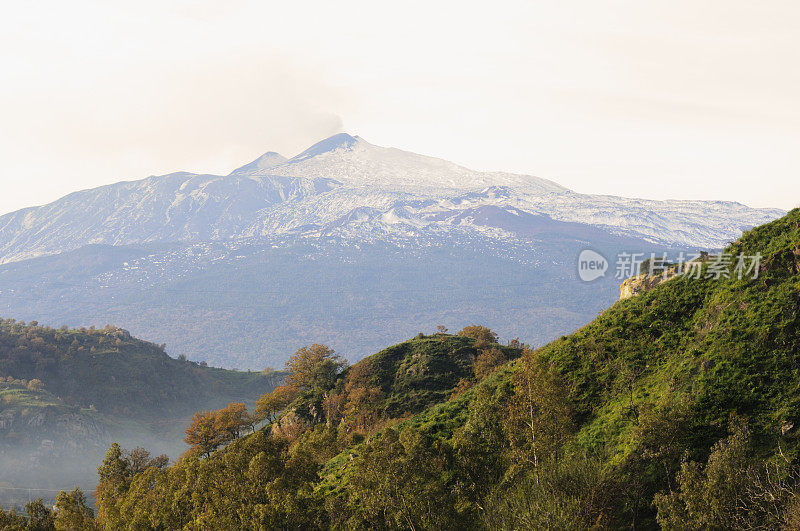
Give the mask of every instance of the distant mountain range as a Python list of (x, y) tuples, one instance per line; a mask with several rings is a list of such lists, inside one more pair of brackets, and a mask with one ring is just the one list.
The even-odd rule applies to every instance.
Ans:
[(534, 342), (549, 340), (589, 321), (616, 297), (618, 282), (610, 275), (592, 284), (581, 283), (575, 276), (575, 259), (582, 248), (591, 247), (611, 257), (621, 250), (647, 252), (720, 248), (749, 228), (782, 216), (783, 210), (750, 208), (733, 202), (659, 201), (579, 194), (540, 177), (494, 172), (478, 172), (438, 159), (372, 144), (343, 133), (317, 143), (291, 159), (271, 151), (225, 176), (176, 173), (76, 192), (50, 204), (0, 216), (0, 313), (57, 325), (116, 324), (157, 342), (166, 342), (171, 352), (227, 366), (254, 367), (282, 364), (291, 351), (307, 341), (327, 341), (353, 359), (439, 323), (456, 327), (475, 320)]

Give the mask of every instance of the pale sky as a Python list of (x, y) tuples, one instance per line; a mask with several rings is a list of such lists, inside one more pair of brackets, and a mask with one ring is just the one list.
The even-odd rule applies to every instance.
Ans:
[(180, 170), (224, 174), (271, 149), (289, 157), (324, 137), (344, 130), (374, 143), (445, 158), (475, 169), (512, 171), (546, 177), (577, 191), (660, 199), (675, 198), (736, 200), (752, 206), (791, 208), (800, 204), (800, 3), (795, 1), (683, 0), (467, 2), (385, 2), (145, 1), (60, 1), (5, 2), (0, 20), (0, 213), (49, 202), (71, 191)]

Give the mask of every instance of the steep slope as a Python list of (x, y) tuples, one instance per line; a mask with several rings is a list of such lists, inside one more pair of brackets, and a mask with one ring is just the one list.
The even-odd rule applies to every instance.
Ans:
[[(795, 210), (779, 220), (751, 231), (725, 250), (732, 256), (763, 254), (757, 278), (704, 278), (678, 277), (615, 304), (587, 326), (536, 351), (530, 362), (545, 367), (555, 378), (569, 412), (556, 420), (564, 426), (573, 424), (568, 459), (579, 460), (586, 454), (600, 457), (600, 464), (611, 472), (597, 484), (610, 508), (604, 509), (603, 518), (615, 518), (618, 525), (638, 521), (642, 527), (656, 526), (650, 504), (658, 491), (671, 493), (672, 498), (661, 498), (659, 520), (665, 523), (672, 508), (664, 500), (679, 500), (678, 509), (689, 529), (703, 518), (730, 526), (732, 517), (742, 526), (786, 517), (793, 499), (785, 493), (796, 492), (800, 445), (798, 437), (800, 394), (800, 245), (800, 210)], [(531, 372), (517, 362), (458, 399), (434, 407), (409, 421), (409, 425), (435, 438), (456, 442), (472, 424), (486, 426), (486, 409), (501, 415), (512, 408), (525, 384), (515, 393), (508, 390), (517, 375)], [(710, 516), (701, 508), (683, 506), (698, 487), (688, 483), (693, 464), (679, 472), (683, 455), (702, 462), (712, 453), (719, 460), (733, 458), (723, 452), (732, 444), (747, 444), (733, 466), (743, 477), (722, 479), (732, 483), (728, 499), (705, 499)], [(337, 458), (328, 464), (325, 493), (348, 482), (350, 461)], [(759, 504), (758, 496), (774, 497), (771, 509)], [(499, 487), (504, 496), (521, 495), (511, 486)], [(714, 504), (737, 503), (739, 508), (716, 509)], [(748, 420), (744, 431), (733, 414)], [(771, 487), (787, 489), (781, 494), (766, 491)], [(757, 463), (774, 458), (771, 466)], [(709, 467), (724, 466), (709, 460)], [(769, 473), (784, 479), (769, 479)], [(347, 455), (364, 450), (348, 450)]]
[(90, 244), (120, 245), (156, 242), (223, 240), (246, 237), (258, 223), (260, 212), (276, 204), (327, 191), (336, 184), (324, 179), (313, 181), (275, 176), (252, 179), (248, 177), (225, 177), (181, 172), (132, 182), (124, 182), (74, 193), (48, 205), (26, 209), (0, 217), (0, 263), (71, 250)]
[[(681, 276), (613, 305), (591, 324), (509, 364), (461, 394), (362, 441), (356, 440), (335, 458), (321, 449), (337, 438), (336, 419), (318, 418), (312, 432), (287, 439), (261, 432), (209, 457), (134, 478), (118, 508), (122, 522), (156, 525), (255, 525), (298, 527), (398, 528), (457, 527), (658, 528), (794, 528), (800, 484), (800, 439), (798, 435), (800, 395), (800, 209), (781, 219), (748, 232), (725, 251), (733, 255), (763, 255), (757, 277), (707, 278), (709, 260), (700, 279)], [(189, 511), (179, 514), (171, 509), (184, 500)], [(393, 366), (389, 355), (381, 362)]]
[(568, 381), (573, 383), (570, 396), (580, 417), (586, 420), (585, 435), (589, 444), (593, 434), (618, 430), (630, 397), (615, 378), (620, 371), (633, 375), (637, 384), (633, 402), (650, 402), (653, 397), (692, 398), (699, 421), (710, 426), (724, 422), (730, 409), (752, 417), (764, 434), (774, 437), (781, 434), (781, 425), (798, 421), (797, 368), (800, 345), (800, 210), (795, 210), (779, 220), (748, 232), (725, 251), (731, 255), (763, 255), (757, 278), (708, 278), (696, 279), (680, 276), (641, 294), (620, 302), (583, 329), (542, 349), (541, 354)]

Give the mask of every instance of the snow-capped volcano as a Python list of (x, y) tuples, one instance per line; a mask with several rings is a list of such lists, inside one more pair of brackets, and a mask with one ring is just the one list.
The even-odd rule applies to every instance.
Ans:
[(652, 252), (720, 247), (748, 228), (781, 216), (780, 210), (754, 209), (731, 202), (657, 201), (581, 194), (536, 176), (471, 170), (444, 160), (371, 144), (356, 136), (339, 133), (288, 159), (272, 150), (225, 176), (180, 172), (76, 192), (47, 205), (0, 216), (0, 314), (56, 325), (101, 326), (110, 322), (158, 342), (167, 342), (172, 351), (223, 366), (257, 368), (282, 365), (288, 354), (304, 344), (323, 341), (354, 360), (393, 340), (399, 341), (438, 324), (459, 327), (478, 322), (538, 345), (584, 324), (617, 298), (620, 286), (613, 274), (594, 283), (580, 282), (575, 273), (575, 258), (587, 245), (611, 259), (620, 252)]
[(413, 193), (432, 193), (438, 190), (444, 193), (454, 190), (473, 190), (496, 186), (518, 187), (542, 192), (566, 192), (565, 188), (551, 181), (537, 177), (497, 172), (480, 172), (471, 170), (442, 159), (421, 155), (398, 149), (373, 145), (357, 136), (340, 133), (315, 144), (295, 157), (256, 171), (241, 171), (253, 165), (256, 161), (234, 171), (231, 175), (278, 175), (309, 179), (326, 178), (335, 179), (350, 187), (369, 187)]
[[(333, 234), (348, 238), (388, 238), (443, 234), (467, 227), (495, 238), (508, 236), (505, 231), (463, 221), (455, 226), (451, 222), (459, 213), (488, 206), (552, 218), (557, 221), (585, 223), (619, 235), (638, 237), (663, 244), (716, 248), (737, 237), (745, 229), (778, 217), (784, 212), (773, 209), (753, 209), (737, 203), (698, 201), (660, 201), (580, 194), (540, 177), (507, 173), (474, 171), (441, 159), (372, 144), (356, 136), (341, 133), (317, 143), (290, 159), (272, 151), (224, 176), (180, 172), (76, 192), (47, 205), (25, 209), (0, 217), (0, 263), (71, 250), (90, 244), (122, 245), (161, 242), (225, 240), (258, 240), (288, 234), (314, 236)], [(359, 213), (372, 212), (366, 224)]]

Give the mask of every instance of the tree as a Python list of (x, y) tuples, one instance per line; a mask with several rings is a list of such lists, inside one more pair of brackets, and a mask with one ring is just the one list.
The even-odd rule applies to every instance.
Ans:
[(339, 392), (333, 391), (327, 393), (322, 403), (322, 407), (325, 417), (326, 423), (329, 425), (336, 425), (341, 422), (345, 414), (345, 409), (347, 405), (348, 393), (344, 390), (337, 391)]
[[(483, 516), (484, 526), (489, 529), (613, 529), (615, 492), (615, 487), (604, 480), (602, 466), (599, 460), (578, 454), (559, 459), (549, 459), (540, 464), (535, 473), (527, 472), (511, 477), (492, 493), (485, 502), (487, 511)], [(599, 499), (612, 501), (610, 507), (595, 502)]]
[(127, 464), (126, 469), (126, 475), (129, 477), (140, 473), (151, 467), (162, 469), (168, 465), (169, 461), (169, 457), (163, 454), (151, 459), (151, 453), (142, 447), (136, 447), (129, 452), (123, 451), (124, 459)]
[(113, 442), (98, 470), (99, 481), (95, 491), (94, 496), (97, 501), (98, 515), (98, 521), (113, 520), (118, 517), (117, 500), (126, 493), (131, 482), (137, 475), (145, 471), (154, 469), (163, 470), (168, 465), (169, 459), (165, 454), (151, 459), (149, 452), (141, 447), (135, 448), (129, 452), (121, 448), (118, 443)]
[(668, 493), (656, 495), (654, 504), (658, 510), (657, 521), (663, 528), (682, 529), (728, 529), (737, 528), (738, 521), (744, 508), (743, 497), (746, 493), (753, 468), (751, 433), (746, 421), (742, 418), (732, 414), (729, 420), (729, 436), (714, 445), (705, 466), (693, 461), (684, 460), (678, 476), (679, 489)]
[(508, 442), (503, 427), (502, 420), (506, 415), (508, 397), (505, 391), (497, 394), (497, 390), (485, 385), (480, 385), (475, 388), (474, 397), (468, 408), (468, 417), (465, 423), (454, 432), (452, 440), (454, 459), (455, 480), (454, 491), (458, 497), (461, 510), (476, 519), (486, 511), (485, 498), (501, 479), (508, 469)]
[(495, 347), (480, 350), (473, 365), (473, 371), (477, 380), (481, 380), (496, 370), (506, 362), (506, 357), (502, 350)]
[(70, 492), (60, 491), (56, 498), (56, 514), (54, 522), (56, 530), (73, 531), (80, 531), (97, 529), (92, 509), (87, 505), (85, 496), (80, 489), (76, 488)]
[(279, 386), (271, 392), (261, 395), (256, 403), (255, 418), (259, 421), (266, 420), (268, 423), (274, 421), (278, 413), (288, 405), (293, 400), (296, 395), (296, 391), (292, 388), (287, 386)]
[(469, 337), (474, 339), (478, 342), (484, 344), (496, 343), (498, 339), (497, 334), (488, 328), (480, 325), (470, 325), (458, 332), (459, 336)]
[(440, 529), (453, 528), (455, 501), (450, 490), (446, 487), (443, 473), (450, 460), (447, 449), (438, 441), (412, 428), (406, 428), (400, 433), (390, 428), (366, 444), (359, 457), (354, 460), (351, 479), (352, 491), (357, 500), (356, 505), (364, 521), (360, 526), (349, 523), (349, 527), (405, 529)]
[(98, 468), (99, 481), (95, 493), (95, 497), (98, 502), (99, 513), (102, 514), (113, 506), (117, 495), (122, 491), (125, 484), (127, 473), (127, 463), (122, 457), (123, 452), (119, 444), (115, 442), (110, 447), (102, 463)]
[(54, 517), (53, 513), (49, 508), (45, 506), (41, 498), (39, 498), (34, 501), (30, 502), (25, 505), (25, 510), (28, 517), (27, 529), (35, 531), (49, 531), (54, 529)]
[(615, 362), (618, 380), (625, 390), (628, 397), (628, 413), (637, 425), (639, 422), (639, 407), (636, 402), (636, 385), (647, 367), (629, 360), (618, 358)]
[(222, 435), (225, 441), (235, 440), (240, 437), (243, 428), (247, 426), (251, 423), (246, 407), (243, 403), (229, 403), (226, 407), (216, 411), (214, 416), (215, 426), (215, 430)]
[(249, 427), (254, 430), (255, 425), (258, 421), (255, 415), (250, 414), (243, 403), (229, 403), (226, 407), (215, 411), (198, 412), (193, 416), (190, 426), (185, 429), (186, 436), (184, 441), (191, 446), (192, 450), (198, 451), (209, 458), (212, 451), (225, 444), (240, 437), (244, 428)]
[(25, 529), (27, 521), (23, 516), (18, 514), (13, 508), (7, 514), (0, 506), (0, 529), (19, 530)]
[(461, 394), (470, 388), (471, 388), (474, 382), (470, 379), (466, 378), (460, 378), (453, 390), (452, 394), (450, 396), (451, 399)]
[(688, 401), (674, 401), (669, 396), (662, 398), (661, 403), (658, 407), (652, 404), (646, 404), (642, 406), (639, 418), (639, 424), (635, 426), (632, 439), (638, 442), (638, 449), (636, 453), (641, 459), (629, 459), (631, 465), (638, 460), (647, 467), (658, 465), (663, 468), (665, 482), (669, 491), (674, 487), (672, 483), (676, 472), (680, 466), (682, 456), (690, 449), (691, 419), (691, 411)]
[(287, 379), (287, 384), (297, 390), (306, 391), (316, 388), (329, 389), (333, 384), (337, 375), (346, 365), (346, 361), (328, 346), (320, 344), (315, 344), (303, 347), (294, 353), (286, 363), (286, 368), (290, 373)]
[(509, 342), (508, 346), (512, 348), (518, 349), (522, 349), (526, 348), (526, 345), (520, 341), (521, 340), (517, 337), (509, 341)]
[(522, 359), (522, 369), (513, 376), (514, 394), (505, 420), (512, 447), (536, 469), (543, 457), (555, 455), (562, 447), (571, 430), (571, 411), (563, 388), (556, 376), (550, 373), (544, 361), (532, 351), (527, 351)]
[(216, 412), (208, 411), (194, 413), (190, 426), (185, 429), (186, 436), (184, 441), (194, 449), (202, 453), (207, 457), (210, 457), (211, 452), (226, 442), (225, 435), (219, 431), (216, 416)]

